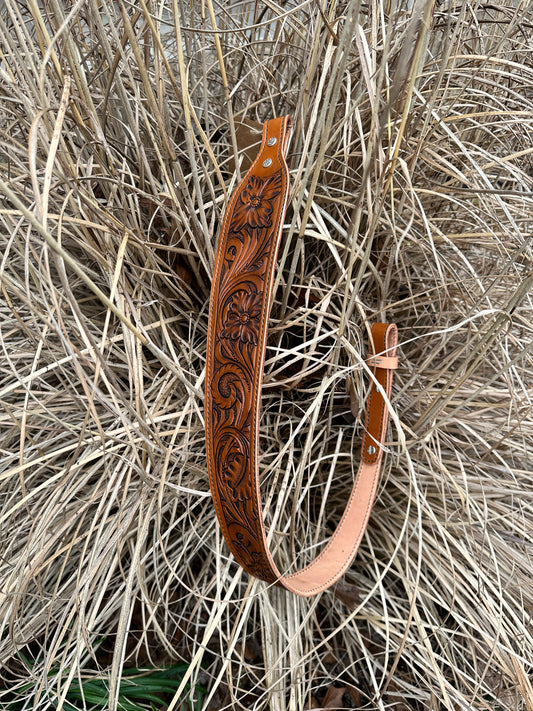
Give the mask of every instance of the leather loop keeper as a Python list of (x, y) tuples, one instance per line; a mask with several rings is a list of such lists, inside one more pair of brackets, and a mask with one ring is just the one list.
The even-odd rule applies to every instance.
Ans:
[(390, 366), (395, 359), (397, 332), (395, 325), (376, 324), (372, 327), (369, 365), (374, 376), (368, 401), (360, 463), (344, 512), (336, 530), (313, 561), (300, 571), (283, 574), (277, 567), (269, 550), (264, 526), (259, 485), (259, 434), (260, 402), (268, 325), (277, 256), (288, 198), (289, 174), (285, 160), (292, 122), (289, 116), (265, 122), (260, 152), (229, 201), (218, 242), (211, 294), (206, 358), (205, 409), (207, 463), (214, 506), (225, 539), (237, 562), (252, 575), (302, 596), (311, 596), (328, 588), (344, 573), (353, 560), (365, 530), (377, 488), (388, 416), (387, 401), (391, 394), (393, 368), (378, 365), (378, 358)]
[(397, 369), (398, 365), (398, 361), (397, 357), (381, 356), (376, 355), (374, 356), (369, 356), (366, 361), (368, 366), (371, 367), (387, 369), (393, 370)]

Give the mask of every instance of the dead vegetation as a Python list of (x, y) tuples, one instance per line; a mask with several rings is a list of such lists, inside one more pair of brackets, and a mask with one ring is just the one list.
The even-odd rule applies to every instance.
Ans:
[[(533, 448), (532, 260), (533, 15), (527, 3), (372, 3), (324, 1), (242, 2), (4, 0), (0, 8), (0, 451), (0, 698), (4, 708), (74, 708), (67, 692), (84, 679), (104, 679), (109, 689), (106, 708), (117, 709), (124, 668), (145, 669), (186, 662), (180, 684), (160, 708), (300, 710), (316, 708), (503, 710), (533, 709), (532, 458)], [(402, 361), (395, 383), (386, 466), (368, 532), (354, 565), (337, 588), (309, 601), (252, 581), (227, 557), (210, 500), (206, 467), (202, 397), (209, 291), (216, 239), (226, 199), (254, 152), (264, 118), (291, 112), (296, 125), (289, 155), (292, 189), (272, 315), (262, 419), (262, 490), (278, 562), (287, 568), (310, 557), (338, 519), (357, 464), (361, 409), (367, 384), (363, 367), (369, 324), (380, 319), (398, 323)]]

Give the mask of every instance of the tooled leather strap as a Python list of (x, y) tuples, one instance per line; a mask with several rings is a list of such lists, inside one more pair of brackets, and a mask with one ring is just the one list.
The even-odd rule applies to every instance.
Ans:
[(303, 596), (313, 595), (332, 585), (348, 568), (358, 548), (368, 520), (378, 484), (388, 413), (383, 392), (390, 398), (393, 370), (396, 366), (397, 328), (392, 324), (375, 324), (372, 329), (371, 353), (367, 362), (374, 376), (368, 401), (360, 464), (346, 508), (336, 531), (313, 562), (298, 572), (283, 576), (269, 552), (263, 520), (259, 484), (258, 457), (260, 402), (267, 333), (277, 255), (288, 197), (289, 175), (285, 161), (292, 121), (286, 116), (265, 122), (259, 155), (232, 196), (226, 211), (218, 244), (211, 294), (207, 347), (205, 399), (207, 462), (214, 505), (226, 542), (239, 564), (252, 575)]

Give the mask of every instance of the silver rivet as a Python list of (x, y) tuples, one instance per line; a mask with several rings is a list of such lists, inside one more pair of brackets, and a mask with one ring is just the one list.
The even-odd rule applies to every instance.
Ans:
[(275, 137), (272, 137), (268, 139), (267, 144), (268, 146), (272, 146), (276, 144), (277, 140)]
[(272, 163), (272, 159), (269, 158), (265, 160), (262, 165), (263, 165), (264, 169), (265, 168), (269, 167)]
[(367, 452), (370, 456), (371, 455), (375, 454), (376, 450), (376, 449), (374, 446), (370, 445), (367, 448)]

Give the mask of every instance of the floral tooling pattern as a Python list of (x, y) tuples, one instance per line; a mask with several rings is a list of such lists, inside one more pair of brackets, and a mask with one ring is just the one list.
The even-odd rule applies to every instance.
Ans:
[(262, 303), (262, 292), (250, 292), (240, 291), (233, 296), (228, 311), (224, 329), (221, 334), (221, 338), (229, 338), (235, 340), (239, 340), (245, 343), (249, 342), (256, 345), (258, 334)]
[(271, 226), (271, 216), (274, 208), (272, 201), (281, 191), (282, 180), (281, 172), (269, 179), (264, 180), (253, 175), (249, 177), (245, 187), (240, 196), (234, 215), (232, 227), (235, 231), (239, 231), (246, 227), (253, 229)]
[(267, 321), (269, 305), (264, 297), (271, 290), (266, 281), (272, 278), (271, 266), (277, 255), (279, 227), (287, 183), (280, 169), (271, 177), (248, 176), (243, 182), (226, 218), (227, 228), (222, 232), (218, 258), (220, 270), (217, 293), (212, 294), (214, 326), (213, 354), (209, 385), (212, 413), (214, 472), (224, 515), (222, 523), (229, 533), (230, 546), (250, 573), (271, 583), (275, 580), (258, 542), (263, 539), (261, 513), (257, 511), (252, 490), (255, 466), (252, 437), (254, 410), (257, 404), (253, 402), (254, 383), (260, 382), (263, 361), (264, 325)]

